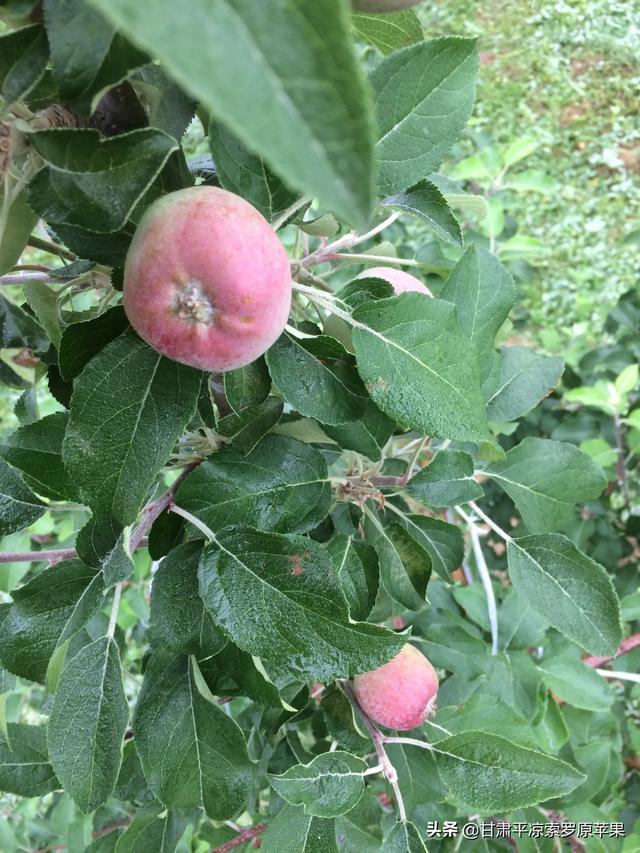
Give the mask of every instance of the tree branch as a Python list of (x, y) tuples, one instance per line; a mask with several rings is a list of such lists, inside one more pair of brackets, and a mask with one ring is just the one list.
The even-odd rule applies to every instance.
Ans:
[(617, 651), (611, 656), (605, 656), (601, 657), (593, 656), (588, 656), (583, 658), (583, 662), (589, 666), (596, 669), (632, 651), (640, 646), (640, 632), (623, 639)]
[(267, 829), (267, 825), (264, 823), (260, 823), (253, 827), (250, 827), (241, 831), (237, 837), (211, 851), (211, 853), (226, 853), (240, 846), (250, 840), (262, 834)]
[(393, 789), (401, 821), (406, 824), (407, 818), (406, 811), (398, 781), (397, 771), (389, 758), (384, 746), (386, 738), (369, 718), (360, 706), (350, 683), (346, 681), (341, 681), (340, 686), (351, 705), (356, 710), (363, 721), (372, 740), (381, 767), (385, 777)]
[(65, 559), (73, 559), (76, 555), (76, 551), (73, 547), (68, 549), (58, 549), (37, 551), (19, 552), (10, 552), (0, 553), (0, 563), (49, 561), (58, 562)]
[[(174, 483), (157, 499), (151, 502), (144, 507), (141, 514), (142, 520), (133, 532), (131, 536), (130, 548), (132, 553), (140, 547), (146, 544), (146, 537), (153, 524), (158, 517), (172, 502), (179, 487), (189, 474), (199, 465), (202, 460), (198, 460), (186, 466)], [(77, 555), (77, 551), (73, 548), (36, 551), (0, 553), (0, 563), (49, 561), (55, 563), (65, 559), (74, 559)]]

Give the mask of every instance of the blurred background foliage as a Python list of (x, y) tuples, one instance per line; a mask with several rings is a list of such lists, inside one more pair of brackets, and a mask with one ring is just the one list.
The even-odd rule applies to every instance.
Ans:
[[(476, 108), (462, 141), (454, 147), (437, 179), (448, 194), (461, 194), (457, 212), (465, 228), (465, 238), (492, 249), (507, 263), (519, 287), (519, 301), (508, 332), (510, 343), (529, 343), (568, 362), (562, 386), (520, 424), (503, 426), (506, 448), (532, 434), (572, 442), (592, 456), (609, 476), (610, 485), (601, 499), (587, 506), (571, 537), (616, 575), (616, 584), (631, 631), (640, 631), (638, 564), (640, 529), (640, 489), (637, 472), (640, 455), (640, 415), (637, 365), (640, 358), (640, 298), (637, 287), (640, 264), (640, 0), (430, 0), (419, 9), (427, 39), (443, 34), (477, 35), (480, 39), (481, 71)], [(0, 810), (0, 851), (66, 845), (69, 851), (83, 851), (91, 839), (92, 819), (80, 814), (67, 795), (53, 794), (39, 800), (5, 797)], [(375, 254), (400, 254), (421, 260), (435, 294), (460, 251), (434, 239), (416, 219), (394, 224), (392, 236), (401, 242), (376, 244)], [(31, 391), (0, 384), (0, 436), (11, 432), (18, 424), (61, 409), (42, 380)], [(72, 545), (80, 510), (44, 515), (30, 529), (2, 539), (2, 552)], [(148, 618), (148, 559), (138, 554), (135, 574), (120, 611), (131, 627)], [(640, 815), (640, 774), (633, 772), (608, 796), (608, 815), (622, 813), (632, 826)], [(26, 721), (26, 709), (47, 702), (43, 688), (21, 681), (0, 711), (0, 718)], [(196, 840), (184, 838), (178, 850), (203, 852), (234, 836), (228, 827), (210, 827)], [(37, 369), (26, 352), (2, 350), (0, 363), (30, 383)], [(0, 564), (0, 604), (30, 568), (30, 563)], [(187, 158), (208, 154), (202, 123), (194, 119), (184, 139)], [(623, 748), (630, 768), (640, 766), (640, 729), (630, 725)], [(492, 517), (509, 531), (514, 507), (496, 488)], [(62, 261), (39, 249), (29, 249), (21, 263), (58, 266)], [(636, 685), (625, 708), (627, 721), (640, 721), (640, 686)], [(70, 293), (66, 310), (79, 311), (89, 308), (90, 292)], [(504, 557), (495, 541), (491, 568), (498, 588)], [(640, 671), (639, 648), (620, 662), (630, 672)], [(128, 642), (129, 671), (136, 671), (135, 659), (144, 649)], [(21, 287), (5, 287), (3, 293), (18, 304), (25, 300)], [(96, 822), (114, 826), (127, 815), (108, 812)], [(624, 850), (638, 850), (640, 828), (637, 822), (634, 836), (625, 843)], [(350, 266), (334, 280), (351, 278), (361, 268)], [(373, 64), (380, 55), (363, 46)]]

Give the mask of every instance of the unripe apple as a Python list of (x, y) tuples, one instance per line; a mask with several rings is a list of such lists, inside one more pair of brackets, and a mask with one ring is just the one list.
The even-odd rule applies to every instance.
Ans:
[(136, 332), (155, 350), (173, 360), (207, 371), (228, 371), (244, 366), (262, 355), (280, 336), (288, 320), (292, 289), (288, 256), (268, 222), (253, 206), (239, 196), (219, 188), (200, 186), (177, 191), (163, 196), (146, 211), (136, 231), (126, 258), (123, 289), (125, 312)]
[(421, 0), (352, 0), (352, 6), (356, 11), (377, 13), (392, 12), (409, 8), (417, 5)]
[(427, 286), (417, 278), (401, 270), (389, 267), (375, 267), (366, 270), (356, 278), (377, 278), (382, 279), (391, 284), (394, 291), (397, 294), (410, 291), (414, 291), (424, 293), (429, 296), (433, 295)]
[(426, 657), (413, 646), (405, 645), (396, 657), (377, 669), (354, 677), (353, 683), (355, 695), (362, 709), (372, 721), (391, 729), (404, 730), (412, 729), (424, 722), (434, 709), (438, 688), (438, 679), (436, 671)]

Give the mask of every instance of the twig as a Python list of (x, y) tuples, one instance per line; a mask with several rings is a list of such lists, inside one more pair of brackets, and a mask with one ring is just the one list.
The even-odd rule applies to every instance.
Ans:
[(290, 206), (286, 209), (273, 221), (272, 226), (273, 230), (276, 231), (295, 213), (305, 205), (312, 201), (312, 196), (303, 196), (297, 200)]
[(203, 533), (208, 540), (212, 542), (217, 542), (217, 539), (213, 531), (203, 522), (191, 513), (172, 503), (171, 508), (172, 512), (182, 517), (191, 524)]
[[(198, 460), (187, 465), (174, 483), (156, 500), (149, 503), (142, 511), (142, 520), (131, 536), (130, 549), (132, 553), (146, 543), (146, 536), (154, 522), (164, 509), (168, 507), (173, 500), (179, 487), (187, 476), (199, 465), (202, 460)], [(0, 563), (49, 561), (56, 562), (66, 559), (74, 559), (77, 555), (76, 549), (71, 548), (24, 552), (10, 552), (0, 553)]]
[(407, 819), (406, 810), (399, 785), (397, 772), (385, 749), (384, 744), (387, 739), (372, 722), (360, 706), (349, 682), (341, 681), (339, 685), (352, 706), (362, 719), (372, 740), (380, 766), (385, 777), (393, 789), (401, 821), (406, 824)]
[(265, 832), (268, 826), (264, 823), (260, 823), (253, 827), (248, 828), (239, 833), (237, 837), (211, 851), (211, 853), (227, 853)]
[(623, 639), (617, 651), (611, 656), (598, 657), (594, 656), (589, 656), (582, 659), (584, 663), (593, 668), (597, 668), (609, 663), (614, 660), (632, 651), (640, 646), (640, 632)]
[(27, 245), (55, 255), (70, 261), (75, 261), (77, 256), (60, 245), (48, 240), (31, 235), (29, 238)]
[(143, 519), (131, 535), (131, 552), (135, 551), (140, 545), (143, 540), (160, 514), (172, 503), (180, 486), (193, 470), (198, 467), (202, 460), (197, 460), (186, 466), (179, 476), (169, 488), (156, 500), (147, 505), (142, 512)]
[(495, 532), (504, 540), (508, 542), (512, 541), (512, 537), (501, 528), (473, 501), (469, 501), (468, 504), (479, 517)]
[(418, 267), (423, 267), (425, 263), (412, 259), (406, 259), (388, 256), (379, 256), (367, 254), (349, 253), (337, 253), (334, 258), (352, 261), (360, 261), (366, 263), (370, 263), (373, 265), (377, 263), (391, 263), (399, 266)]
[(595, 671), (605, 678), (613, 680), (632, 681), (630, 682), (640, 683), (640, 675), (628, 672), (608, 670), (597, 668)]
[(322, 247), (306, 257), (302, 262), (303, 266), (307, 267), (321, 264), (340, 257), (339, 253), (344, 249), (350, 249), (373, 238), (384, 230), (399, 218), (400, 213), (396, 212), (364, 234), (360, 235), (355, 232), (350, 232), (327, 246)]
[(28, 271), (30, 272), (20, 272), (13, 274), (4, 275), (0, 277), (0, 285), (19, 285), (35, 281), (39, 281), (47, 283), (61, 283), (50, 276), (49, 273), (35, 272)]
[(51, 561), (58, 562), (62, 560), (75, 558), (77, 551), (73, 548), (67, 549), (58, 549), (37, 551), (19, 552), (10, 552), (0, 553), (0, 563)]
[(487, 606), (492, 642), (491, 653), (495, 657), (498, 653), (498, 621), (496, 600), (488, 568), (481, 545), (477, 525), (472, 521), (470, 521), (469, 530), (477, 567), (487, 600)]
[[(129, 824), (129, 820), (122, 820), (94, 832), (93, 832), (91, 837), (95, 839), (108, 834), (114, 830), (128, 826)], [(35, 853), (53, 853), (53, 851), (59, 851), (67, 849), (66, 843), (54, 846), (48, 846), (32, 852)]]
[(414, 466), (416, 465), (420, 455), (427, 445), (429, 441), (429, 437), (423, 437), (419, 442), (412, 457), (408, 463), (406, 470), (403, 476), (404, 484), (408, 483), (412, 476)]

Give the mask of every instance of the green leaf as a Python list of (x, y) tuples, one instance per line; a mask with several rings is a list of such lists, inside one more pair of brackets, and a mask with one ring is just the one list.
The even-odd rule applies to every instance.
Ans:
[(13, 467), (18, 469), (23, 473), (26, 483), (38, 493), (52, 500), (74, 500), (77, 496), (75, 485), (64, 468), (61, 455), (63, 439), (68, 419), (67, 413), (58, 412), (19, 428), (4, 438), (0, 444), (0, 456)]
[(330, 686), (322, 697), (321, 708), (328, 732), (332, 739), (336, 740), (340, 747), (349, 751), (365, 755), (370, 749), (370, 739), (361, 734), (354, 721), (354, 710), (343, 692), (334, 686)]
[(102, 568), (103, 563), (118, 546), (118, 542), (123, 532), (123, 526), (107, 515), (94, 514), (78, 532), (76, 539), (76, 549), (78, 557), (88, 565), (98, 569)]
[(462, 451), (444, 450), (437, 453), (427, 467), (418, 472), (407, 484), (406, 491), (416, 500), (429, 506), (438, 507), (447, 507), (477, 499), (483, 495), (482, 487), (474, 480), (474, 466), (472, 457)]
[(335, 820), (319, 818), (305, 814), (303, 808), (289, 805), (284, 807), (269, 824), (266, 832), (262, 837), (261, 853), (320, 853), (340, 853), (336, 841)]
[(75, 383), (68, 428), (63, 445), (63, 458), (68, 471), (77, 483), (82, 500), (97, 514), (110, 515), (124, 527), (133, 523), (158, 472), (166, 462), (175, 443), (194, 413), (200, 387), (200, 372), (161, 357), (130, 331), (117, 338), (91, 360)]
[(483, 384), (487, 406), (487, 415), (490, 421), (497, 423), (504, 423), (518, 419), (531, 410), (558, 385), (564, 369), (564, 363), (561, 358), (544, 356), (527, 347), (513, 346), (502, 348), (491, 370)]
[(440, 740), (434, 749), (437, 766), (442, 779), (456, 799), (473, 809), (486, 814), (505, 811), (539, 803), (568, 793), (584, 780), (584, 776), (568, 764), (537, 751), (517, 745), (498, 735), (471, 731)]
[(44, 570), (26, 584), (13, 592), (13, 602), (0, 626), (0, 657), (3, 663), (11, 672), (33, 681), (44, 683), (49, 661), (57, 646), (80, 631), (99, 609), (103, 600), (103, 585), (101, 576), (78, 560), (60, 562), (54, 568)]
[(611, 689), (604, 678), (596, 673), (594, 669), (579, 660), (563, 656), (557, 656), (538, 663), (538, 669), (543, 673), (545, 685), (561, 699), (578, 708), (599, 713), (608, 712), (615, 698)]
[(378, 409), (378, 408), (369, 398), (365, 404), (364, 412), (357, 420), (340, 425), (322, 425), (323, 431), (344, 449), (353, 450), (364, 455), (372, 461), (379, 461), (382, 457), (382, 451), (395, 429), (395, 423)]
[(522, 137), (515, 140), (507, 146), (502, 152), (502, 161), (504, 166), (508, 168), (528, 157), (538, 149), (540, 143), (536, 139), (529, 137)]
[(161, 810), (156, 804), (151, 804), (137, 814), (118, 839), (113, 853), (169, 853), (173, 853), (184, 832), (188, 821), (187, 817), (171, 811)]
[(472, 730), (498, 735), (520, 745), (534, 748), (538, 747), (536, 737), (529, 722), (523, 716), (497, 697), (480, 694), (475, 694), (459, 706), (449, 706), (438, 712), (436, 722), (448, 731), (443, 733), (440, 729), (434, 730), (429, 726), (429, 736), (432, 741), (437, 743), (449, 734), (457, 734)]
[(480, 355), (493, 347), (495, 336), (505, 321), (515, 301), (516, 293), (512, 277), (502, 264), (488, 251), (471, 245), (451, 272), (440, 295), (441, 299), (449, 301), (456, 306), (459, 325), (465, 337), (475, 348)]
[(235, 696), (246, 696), (259, 704), (281, 709), (292, 710), (283, 701), (277, 688), (269, 678), (260, 661), (239, 648), (229, 640), (222, 650), (210, 657), (199, 661), (199, 666), (206, 684), (214, 695)]
[(371, 79), (376, 95), (376, 108), (379, 131), (377, 150), (380, 161), (379, 192), (384, 195), (404, 190), (436, 169), (465, 125), (471, 113), (475, 95), (475, 82), (478, 64), (476, 39), (448, 37), (417, 44), (396, 52), (385, 58), (373, 71)]
[(225, 395), (230, 406), (237, 414), (250, 405), (257, 405), (266, 399), (271, 389), (271, 381), (264, 357), (260, 358), (246, 366), (223, 374)]
[[(291, 187), (318, 197), (322, 205), (355, 224), (365, 224), (373, 200), (373, 121), (368, 90), (353, 49), (347, 10), (340, 0), (316, 0), (302, 3), (278, 0), (266, 4), (245, 0), (212, 4), (206, 0), (193, 0), (187, 16), (176, 6), (170, 15), (163, 0), (151, 0), (142, 8), (136, 0), (90, 0), (133, 41), (159, 59), (174, 79), (216, 116), (254, 153), (261, 156)], [(277, 104), (277, 120), (273, 121), (273, 106)]]
[(427, 853), (427, 849), (421, 837), (417, 828), (412, 822), (398, 822), (391, 830), (384, 842), (382, 849), (382, 853)]
[(44, 74), (48, 59), (48, 44), (44, 28), (39, 23), (13, 31), (4, 33), (0, 37), (0, 97), (9, 105), (24, 98), (35, 86)]
[[(23, 190), (10, 204), (6, 220), (0, 232), (0, 275), (3, 275), (13, 269), (17, 263), (27, 243), (28, 239), (38, 220), (38, 215), (27, 205), (27, 193)], [(0, 51), (2, 43), (2, 38), (0, 38)], [(2, 192), (0, 192), (0, 201), (2, 198)]]
[(423, 640), (420, 644), (420, 648), (435, 667), (447, 670), (458, 675), (467, 682), (471, 681), (477, 676), (485, 672), (488, 667), (488, 650), (485, 642), (478, 638), (477, 634), (471, 633), (471, 626), (462, 628), (450, 621), (444, 621), (430, 626), (428, 634), (428, 640)]
[(378, 49), (382, 54), (386, 55), (407, 46), (423, 41), (423, 34), (419, 19), (413, 11), (405, 10), (386, 14), (373, 14), (361, 13), (353, 15), (352, 21), (357, 35)]
[(306, 814), (327, 818), (336, 817), (349, 811), (357, 804), (364, 792), (364, 773), (367, 769), (367, 764), (364, 760), (346, 752), (335, 751), (319, 755), (307, 765), (299, 764), (290, 768), (282, 775), (270, 775), (269, 779), (276, 792), (292, 805), (302, 805)]
[(111, 26), (82, 0), (45, 0), (44, 7), (47, 32), (51, 53), (52, 72), (58, 83), (61, 99), (76, 110), (89, 115), (98, 98), (106, 89), (122, 80), (134, 68), (148, 61), (146, 56), (131, 45)]
[(540, 745), (544, 751), (557, 753), (569, 739), (569, 732), (563, 716), (556, 702), (549, 692), (543, 699), (541, 712), (536, 719), (535, 731)]
[(624, 368), (616, 378), (614, 384), (617, 392), (621, 395), (630, 393), (635, 388), (639, 381), (640, 377), (640, 366), (637, 364), (632, 364)]
[(333, 562), (337, 572), (341, 587), (348, 601), (351, 617), (355, 620), (366, 620), (374, 606), (379, 582), (378, 559), (375, 551), (368, 543), (351, 538), (344, 535), (335, 535), (327, 546), (327, 550)]
[(418, 217), (429, 230), (433, 231), (437, 237), (447, 243), (457, 246), (463, 246), (462, 232), (458, 221), (453, 214), (445, 197), (442, 193), (434, 184), (427, 180), (423, 180), (406, 191), (389, 196), (383, 200), (382, 204), (410, 213)]
[(52, 288), (50, 284), (40, 281), (29, 281), (22, 285), (27, 303), (55, 347), (59, 346), (61, 334), (60, 321), (58, 317), (58, 292)]
[[(586, 781), (575, 789), (569, 797), (564, 797), (562, 803), (563, 811), (567, 806), (589, 801), (598, 798), (610, 775), (613, 755), (610, 739), (603, 739), (573, 747), (573, 753), (580, 767), (587, 775)], [(619, 779), (619, 774), (614, 768), (615, 777)]]
[(267, 362), (271, 376), (286, 400), (302, 415), (316, 419), (325, 424), (339, 425), (355, 420), (363, 414), (366, 400), (365, 391), (354, 367), (345, 360), (346, 351), (335, 339), (323, 336), (311, 339), (299, 340), (287, 334), (283, 334), (267, 353)]
[(14, 305), (5, 298), (0, 295), (0, 348), (29, 348), (41, 352), (46, 351), (50, 344), (42, 327), (29, 315), (20, 308)]
[(179, 545), (162, 561), (153, 579), (150, 604), (151, 618), (151, 632), (154, 642), (164, 644), (174, 651), (204, 657), (217, 654), (227, 643), (226, 638), (207, 613), (198, 592), (198, 567), (203, 546), (201, 539)]
[(82, 648), (64, 667), (52, 707), (48, 731), (48, 742), (52, 766), (65, 789), (83, 812), (90, 812), (106, 801), (115, 788), (122, 757), (122, 744), (127, 725), (129, 713), (123, 687), (118, 648), (113, 640), (105, 636)]
[(154, 63), (149, 63), (133, 73), (128, 79), (139, 99), (145, 105), (149, 126), (159, 128), (180, 142), (195, 113), (196, 104), (166, 73), (161, 67)]
[(29, 203), (42, 218), (55, 225), (86, 227), (89, 222), (93, 232), (112, 232), (122, 228), (147, 189), (158, 175), (172, 152), (177, 149), (176, 140), (161, 131), (151, 128), (144, 128), (110, 138), (102, 138), (98, 131), (91, 129), (60, 129), (41, 131), (30, 135), (29, 141), (47, 164), (30, 183)]
[(124, 830), (120, 827), (119, 827), (103, 835), (101, 835), (94, 839), (90, 845), (86, 847), (84, 853), (115, 853), (117, 843)]
[(529, 437), (507, 452), (505, 460), (493, 464), (485, 471), (513, 500), (529, 530), (533, 533), (554, 531), (567, 526), (574, 516), (576, 504), (599, 497), (606, 485), (606, 478), (598, 466), (585, 454), (569, 443)]
[(38, 519), (42, 515), (46, 508), (25, 484), (21, 477), (4, 460), (0, 460), (0, 536), (4, 536), (27, 527)]
[(261, 212), (264, 217), (271, 221), (293, 204), (298, 195), (287, 188), (278, 177), (271, 172), (260, 157), (253, 154), (243, 145), (235, 135), (218, 122), (212, 121), (209, 127), (209, 141), (216, 168), (216, 173), (222, 187), (243, 197)]
[(507, 552), (510, 577), (518, 593), (556, 629), (593, 655), (609, 655), (616, 651), (622, 636), (619, 603), (611, 578), (604, 568), (578, 550), (569, 539), (559, 534), (548, 534), (509, 541)]
[(460, 568), (464, 557), (464, 543), (462, 533), (459, 527), (441, 520), (416, 514), (408, 514), (400, 518), (400, 522), (407, 530), (425, 549), (430, 555), (433, 567), (445, 581), (450, 581), (449, 574)]
[(133, 561), (133, 556), (130, 549), (131, 528), (127, 526), (119, 535), (113, 547), (100, 561), (100, 567), (103, 575), (105, 587), (108, 589), (119, 583), (127, 580), (131, 577), (134, 568)]
[(234, 413), (223, 418), (218, 422), (216, 431), (220, 434), (227, 437), (235, 449), (244, 454), (250, 453), (258, 443), (279, 421), (283, 411), (283, 401), (275, 396), (270, 396), (262, 403), (248, 407), (238, 414)]
[(253, 786), (253, 770), (241, 729), (213, 701), (202, 693), (201, 676), (192, 658), (173, 654), (156, 653), (150, 660), (138, 700), (134, 720), (135, 743), (148, 784), (162, 803), (172, 809), (204, 808), (208, 817), (219, 821), (233, 817), (245, 808)]
[(430, 436), (467, 441), (482, 441), (489, 438), (476, 363), (468, 342), (459, 329), (455, 308), (449, 303), (417, 293), (405, 293), (397, 296), (363, 304), (353, 313), (356, 324), (353, 334), (359, 372), (373, 400), (383, 412), (406, 427)]
[(378, 554), (381, 580), (388, 594), (394, 599), (410, 610), (417, 611), (423, 608), (425, 604), (426, 589), (431, 573), (431, 560), (427, 551), (407, 530), (394, 520), (383, 528), (373, 514), (366, 513), (365, 528), (367, 539), (375, 548)]
[(231, 448), (226, 448), (211, 456), (195, 470), (180, 488), (177, 497), (179, 505), (193, 513), (210, 528), (217, 530), (228, 525), (249, 524), (264, 530), (303, 532), (314, 527), (326, 517), (330, 507), (331, 493), (326, 464), (320, 453), (310, 446), (286, 436), (266, 435), (246, 457)]
[(47, 747), (45, 727), (8, 723), (8, 739), (0, 737), (0, 791), (23, 797), (39, 797), (61, 787), (49, 761)]
[(199, 571), (201, 596), (212, 617), (225, 629), (239, 647), (264, 659), (276, 671), (294, 673), (306, 680), (327, 681), (376, 668), (393, 657), (406, 641), (406, 634), (396, 634), (368, 623), (350, 621), (347, 602), (329, 556), (318, 544), (304, 537), (262, 533), (249, 529), (222, 531), (217, 540), (205, 549)]
[(88, 362), (108, 344), (122, 333), (129, 325), (122, 306), (115, 306), (97, 317), (81, 322), (73, 323), (66, 327), (62, 335), (58, 356), (60, 372), (65, 380), (70, 381), (80, 374)]

